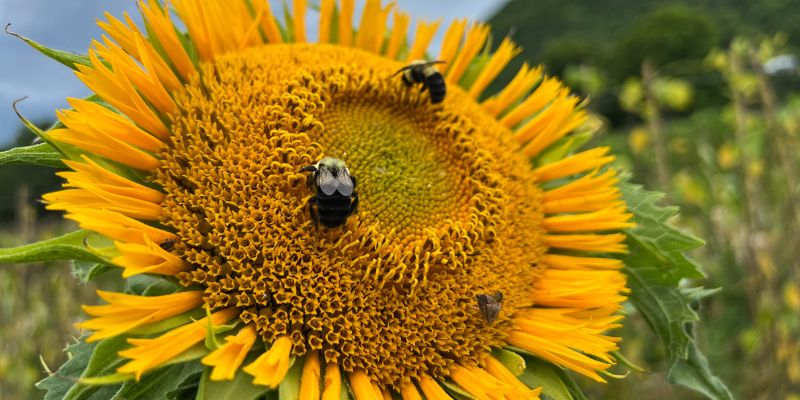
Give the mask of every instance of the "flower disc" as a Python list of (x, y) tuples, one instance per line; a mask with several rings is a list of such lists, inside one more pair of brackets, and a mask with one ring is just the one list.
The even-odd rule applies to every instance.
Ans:
[[(510, 149), (511, 132), (484, 113), (459, 87), (449, 87), (446, 102), (432, 106), (427, 93), (405, 86), (395, 73), (403, 64), (359, 50), (327, 45), (289, 44), (255, 48), (225, 55), (202, 66), (201, 74), (174, 97), (179, 111), (172, 116), (172, 144), (160, 154), (164, 160), (156, 179), (166, 193), (162, 223), (179, 233), (172, 251), (192, 266), (178, 275), (183, 285), (204, 287), (204, 300), (212, 309), (239, 307), (241, 321), (252, 324), (266, 343), (290, 334), (294, 355), (320, 349), (326, 360), (339, 363), (346, 372), (361, 370), (381, 383), (396, 385), (425, 373), (442, 378), (455, 363), (478, 363), (478, 354), (500, 344), (515, 308), (528, 306), (543, 251), (541, 197), (527, 159)], [(360, 209), (343, 227), (314, 229), (306, 204), (314, 192), (300, 170), (325, 156), (341, 158), (356, 178)], [(503, 293), (500, 319), (490, 324), (479, 311), (476, 295)]]

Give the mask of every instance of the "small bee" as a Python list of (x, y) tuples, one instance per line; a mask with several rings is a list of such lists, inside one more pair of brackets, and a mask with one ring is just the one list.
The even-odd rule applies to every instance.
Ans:
[(402, 79), (405, 85), (409, 87), (414, 84), (422, 84), (421, 91), (429, 90), (431, 103), (435, 104), (441, 102), (445, 98), (446, 92), (446, 85), (442, 75), (434, 65), (445, 62), (438, 60), (432, 61), (416, 60), (397, 71), (393, 76), (402, 73)]
[(483, 294), (479, 294), (476, 296), (479, 310), (481, 314), (490, 326), (496, 319), (497, 319), (501, 308), (501, 303), (504, 295), (498, 291), (493, 295)]
[(344, 224), (348, 217), (357, 212), (358, 196), (355, 191), (356, 183), (356, 178), (352, 176), (342, 160), (330, 157), (325, 157), (316, 164), (303, 167), (299, 172), (312, 172), (311, 179), (308, 184), (316, 188), (316, 195), (309, 199), (308, 210), (316, 228), (320, 221), (325, 227), (333, 228)]

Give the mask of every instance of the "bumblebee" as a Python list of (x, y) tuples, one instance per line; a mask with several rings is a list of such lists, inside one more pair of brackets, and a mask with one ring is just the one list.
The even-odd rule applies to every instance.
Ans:
[(490, 326), (498, 317), (501, 307), (501, 303), (504, 295), (500, 292), (496, 292), (494, 295), (484, 294), (479, 294), (476, 296), (479, 310), (481, 314)]
[(406, 86), (410, 87), (414, 84), (422, 84), (421, 91), (429, 90), (431, 103), (436, 104), (441, 102), (445, 98), (446, 92), (446, 85), (442, 75), (434, 65), (444, 63), (444, 61), (437, 60), (433, 61), (416, 60), (397, 71), (394, 75), (402, 74), (402, 80)]
[(309, 185), (315, 188), (316, 194), (308, 200), (308, 210), (316, 228), (320, 223), (329, 228), (338, 227), (346, 222), (347, 218), (357, 212), (358, 202), (358, 196), (355, 191), (356, 185), (356, 178), (352, 176), (342, 160), (330, 157), (325, 157), (316, 164), (303, 167), (299, 172), (311, 172)]

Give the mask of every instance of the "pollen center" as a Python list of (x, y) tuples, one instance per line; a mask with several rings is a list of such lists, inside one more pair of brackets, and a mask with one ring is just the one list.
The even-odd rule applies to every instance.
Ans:
[[(161, 155), (164, 161), (156, 179), (166, 192), (163, 223), (179, 235), (171, 251), (192, 265), (189, 271), (179, 274), (182, 285), (203, 288), (205, 302), (210, 308), (239, 307), (241, 323), (253, 325), (267, 344), (284, 335), (291, 338), (296, 356), (315, 349), (347, 371), (362, 370), (379, 383), (398, 386), (402, 381), (426, 374), (442, 379), (455, 364), (476, 365), (485, 349), (502, 344), (515, 309), (531, 306), (532, 285), (540, 271), (538, 262), (544, 251), (540, 190), (536, 186), (527, 160), (513, 148), (508, 130), (486, 114), (463, 91), (449, 85), (446, 101), (432, 106), (428, 93), (406, 87), (394, 73), (403, 65), (356, 49), (325, 45), (268, 45), (218, 57), (214, 62), (201, 65), (201, 76), (174, 95), (179, 111), (172, 116), (172, 143)], [(309, 176), (298, 171), (326, 156), (342, 159), (358, 182), (359, 208), (341, 227), (314, 227), (308, 205), (315, 191)], [(498, 319), (490, 322), (479, 310), (477, 295), (504, 294)]]
[(361, 219), (376, 223), (386, 228), (393, 228), (405, 239), (422, 237), (424, 229), (431, 226), (431, 220), (463, 219), (466, 210), (460, 208), (466, 203), (465, 192), (458, 186), (467, 185), (463, 171), (466, 164), (448, 148), (453, 144), (437, 132), (436, 119), (423, 113), (436, 113), (427, 107), (405, 107), (395, 104), (367, 104), (376, 99), (364, 98), (353, 98), (331, 103), (320, 117), (326, 131), (319, 140), (325, 148), (327, 154), (346, 159), (351, 171), (358, 171), (357, 180), (364, 183), (359, 191), (364, 212)]

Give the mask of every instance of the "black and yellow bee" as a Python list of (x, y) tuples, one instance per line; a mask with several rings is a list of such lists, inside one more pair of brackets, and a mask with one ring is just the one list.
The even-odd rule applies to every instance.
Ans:
[(429, 90), (431, 103), (436, 104), (444, 100), (446, 93), (446, 85), (443, 76), (434, 65), (444, 63), (444, 61), (438, 60), (432, 61), (416, 60), (396, 72), (395, 75), (402, 73), (402, 79), (406, 86), (411, 86), (414, 84), (422, 84), (421, 91)]
[(325, 157), (316, 164), (303, 167), (300, 172), (313, 172), (308, 183), (316, 189), (316, 194), (309, 199), (308, 205), (309, 213), (316, 227), (321, 222), (325, 227), (333, 228), (344, 224), (349, 216), (357, 212), (358, 202), (358, 196), (355, 191), (356, 185), (356, 178), (352, 176), (342, 160), (330, 157)]

